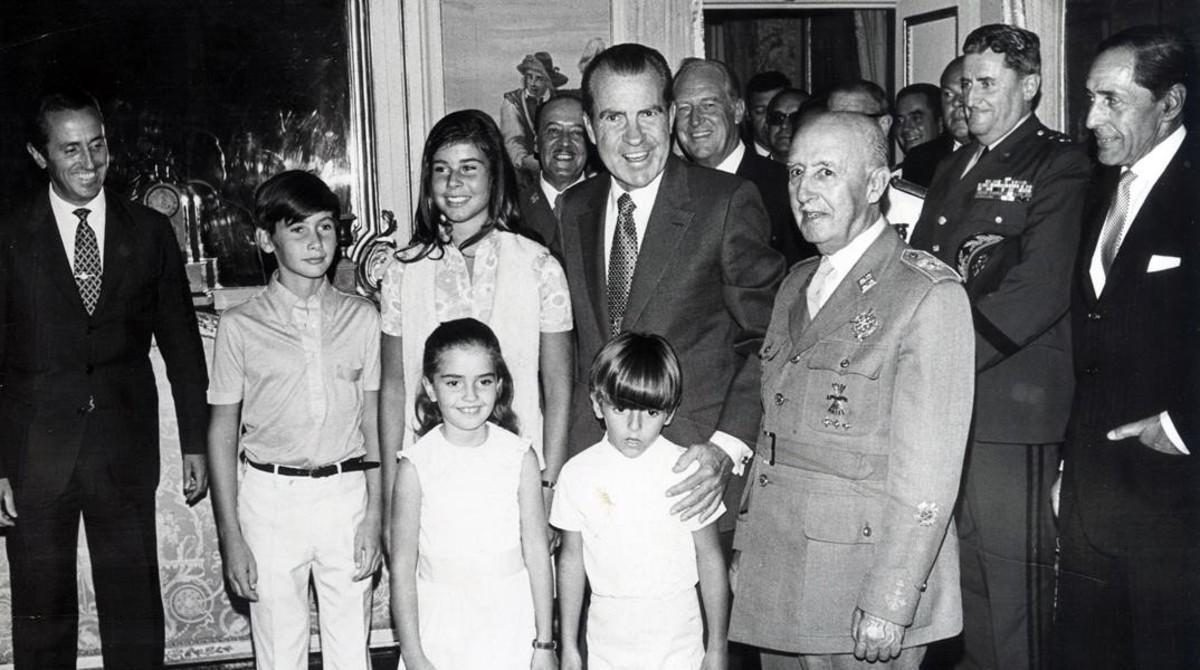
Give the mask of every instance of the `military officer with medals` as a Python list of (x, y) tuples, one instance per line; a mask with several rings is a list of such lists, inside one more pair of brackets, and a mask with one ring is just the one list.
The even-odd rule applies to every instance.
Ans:
[(963, 274), (971, 299), (976, 332), (975, 363), (977, 373), (975, 414), (957, 517), (960, 531), (964, 621), (963, 654), (957, 667), (1014, 670), (1042, 667), (1053, 596), (1054, 530), (1048, 499), (1071, 405), (1073, 378), (1068, 310), (1072, 267), (1078, 245), (1083, 199), (1091, 164), (1082, 149), (1042, 124), (1032, 110), (1040, 85), (1040, 56), (1038, 35), (1013, 26), (993, 24), (975, 30), (965, 39), (962, 83), (970, 133), (976, 139), (940, 163), (910, 244), (931, 252)]
[(822, 256), (796, 264), (779, 291), (761, 354), (764, 417), (736, 528), (731, 639), (760, 647), (763, 670), (814, 668), (918, 668), (928, 643), (956, 635), (961, 627), (956, 536), (951, 518), (968, 434), (974, 378), (974, 339), (968, 301), (956, 272), (928, 253), (910, 249), (900, 237), (890, 233), (879, 203), (888, 185), (887, 138), (872, 117), (850, 112), (822, 112), (806, 119), (793, 140), (788, 162), (791, 206), (804, 238), (817, 246)]

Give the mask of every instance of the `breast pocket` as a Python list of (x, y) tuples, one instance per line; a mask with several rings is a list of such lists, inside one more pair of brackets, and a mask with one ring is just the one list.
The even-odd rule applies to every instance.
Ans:
[(839, 435), (863, 435), (874, 431), (879, 427), (880, 375), (884, 364), (885, 350), (881, 347), (868, 346), (855, 342), (828, 341), (817, 343), (807, 362), (804, 406), (804, 425), (810, 430)]

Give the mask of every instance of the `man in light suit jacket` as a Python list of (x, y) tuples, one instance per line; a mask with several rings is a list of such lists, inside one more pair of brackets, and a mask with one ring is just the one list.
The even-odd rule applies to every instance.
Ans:
[(1181, 32), (1145, 25), (1114, 35), (1102, 43), (1085, 84), (1091, 101), (1086, 125), (1094, 132), (1101, 167), (1092, 186), (1072, 294), (1076, 390), (1065, 453), (1060, 512), (1061, 558), (1058, 613), (1056, 617), (1057, 668), (1195, 668), (1200, 662), (1200, 440), (1200, 167), (1196, 139), (1183, 125), (1184, 105), (1195, 91), (1196, 63)]
[(738, 518), (731, 638), (761, 647), (763, 670), (814, 668), (918, 668), (928, 643), (957, 634), (961, 626), (957, 546), (951, 515), (958, 488), (971, 414), (974, 340), (968, 301), (956, 273), (928, 253), (913, 250), (889, 230), (879, 206), (889, 181), (886, 136), (874, 120), (857, 112), (823, 113), (803, 120), (790, 149), (789, 164), (793, 211), (806, 239), (816, 244), (822, 256), (796, 265), (781, 287), (762, 352), (764, 416), (756, 453)]
[(771, 301), (784, 270), (783, 258), (769, 246), (769, 224), (756, 188), (740, 178), (689, 164), (670, 155), (672, 117), (670, 69), (659, 52), (639, 44), (622, 44), (601, 52), (585, 70), (583, 87), (586, 128), (611, 176), (598, 176), (567, 191), (562, 212), (563, 255), (576, 322), (578, 361), (569, 448), (573, 454), (600, 440), (603, 430), (590, 410), (586, 370), (604, 342), (622, 330), (650, 332), (665, 336), (678, 351), (685, 381), (682, 402), (664, 436), (690, 449), (681, 457), (680, 468), (698, 460), (702, 467), (670, 492), (687, 493), (675, 506), (687, 517), (715, 512), (731, 469), (749, 455), (761, 412), (757, 397), (759, 374), (756, 355), (767, 324)]
[(971, 297), (976, 331), (976, 399), (972, 438), (957, 515), (961, 543), (964, 625), (961, 669), (1017, 669), (1045, 667), (1054, 593), (1054, 522), (1049, 502), (1070, 409), (1072, 390), (1069, 311), (1070, 275), (1078, 245), (1084, 191), (1091, 166), (1085, 152), (1067, 137), (1044, 126), (1032, 111), (1040, 86), (1040, 43), (1036, 34), (1013, 26), (994, 24), (978, 28), (965, 39), (962, 81), (973, 142), (940, 163), (909, 244), (932, 253), (961, 273)]
[(184, 493), (191, 504), (205, 494), (206, 365), (178, 243), (166, 218), (103, 188), (109, 154), (100, 109), (89, 95), (70, 91), (41, 98), (34, 116), (27, 151), (49, 177), (50, 186), (0, 223), (0, 522), (8, 527), (7, 548), (12, 586), (14, 664), (17, 669), (75, 668), (77, 626), (76, 543), (81, 515), (89, 544), (105, 667), (128, 669), (162, 668), (165, 636), (156, 547), (155, 496), (159, 478), (158, 399), (149, 353), (152, 336), (165, 360), (176, 407), (183, 458)]
[(784, 255), (787, 266), (816, 254), (816, 249), (802, 239), (793, 221), (787, 199), (786, 167), (749, 149), (740, 139), (738, 131), (745, 115), (745, 104), (740, 95), (736, 75), (721, 61), (690, 58), (683, 62), (673, 82), (673, 94), (676, 111), (674, 135), (685, 157), (702, 166), (737, 175), (752, 182), (758, 190), (771, 222), (771, 246)]

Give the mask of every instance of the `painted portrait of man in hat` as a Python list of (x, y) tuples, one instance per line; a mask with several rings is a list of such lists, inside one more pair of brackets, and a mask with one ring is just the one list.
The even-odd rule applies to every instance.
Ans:
[(500, 117), (500, 127), (505, 140), (506, 150), (521, 179), (532, 178), (538, 173), (539, 165), (535, 154), (536, 138), (536, 117), (538, 109), (551, 95), (554, 91), (568, 82), (568, 77), (559, 71), (548, 52), (538, 52), (526, 55), (515, 68), (522, 74), (522, 87), (503, 93)]

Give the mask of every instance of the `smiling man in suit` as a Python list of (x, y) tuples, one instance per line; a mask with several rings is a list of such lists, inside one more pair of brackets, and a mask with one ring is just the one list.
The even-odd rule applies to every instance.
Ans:
[(559, 217), (563, 195), (567, 189), (583, 181), (589, 156), (581, 101), (576, 94), (556, 94), (540, 107), (537, 114), (537, 153), (539, 168), (537, 181), (520, 189), (518, 200), (522, 215), (521, 228), (532, 237), (546, 246), (558, 257), (560, 253)]
[(959, 270), (971, 297), (976, 331), (976, 397), (973, 428), (958, 511), (963, 588), (964, 656), (959, 667), (1014, 670), (1043, 667), (1054, 589), (1054, 524), (1049, 501), (1072, 398), (1069, 305), (1071, 267), (1077, 250), (1084, 189), (1091, 167), (1086, 154), (1066, 137), (1043, 126), (1032, 109), (1040, 88), (1040, 44), (1036, 34), (1014, 26), (994, 24), (978, 28), (965, 39), (962, 81), (970, 133), (976, 139), (940, 164), (910, 242)]
[(183, 455), (184, 494), (192, 504), (208, 489), (204, 453), (207, 417), (205, 360), (178, 244), (168, 220), (103, 188), (109, 155), (100, 108), (87, 93), (70, 91), (41, 97), (32, 118), (28, 153), (49, 176), (49, 187), (0, 222), (0, 525), (8, 525), (7, 552), (11, 571), (14, 661), (17, 669), (75, 668), (77, 627), (76, 546), (81, 515), (89, 546), (105, 667), (128, 669), (162, 668), (165, 636), (156, 547), (155, 497), (159, 476), (158, 401), (149, 352), (152, 336), (165, 361), (175, 403)]
[(815, 248), (803, 240), (793, 222), (787, 200), (786, 170), (783, 166), (748, 149), (739, 137), (738, 129), (745, 115), (745, 104), (738, 94), (739, 88), (735, 75), (721, 61), (692, 58), (684, 61), (674, 79), (673, 92), (676, 112), (674, 128), (674, 135), (685, 157), (700, 165), (736, 175), (752, 182), (758, 190), (771, 222), (771, 246), (784, 255), (789, 266), (796, 261), (815, 255)]
[(1112, 36), (1102, 43), (1086, 82), (1090, 105), (1086, 123), (1095, 136), (1101, 168), (1093, 181), (1072, 298), (1076, 391), (1065, 453), (1061, 506), (1061, 558), (1056, 668), (1188, 668), (1200, 663), (1200, 399), (1200, 301), (1200, 174), (1196, 140), (1183, 125), (1185, 102), (1194, 89), (1196, 62), (1181, 32), (1143, 25)]
[[(639, 44), (621, 44), (602, 51), (585, 70), (583, 85), (586, 128), (610, 174), (595, 177), (567, 191), (562, 212), (563, 255), (576, 322), (578, 361), (569, 447), (571, 454), (599, 440), (603, 430), (590, 409), (587, 368), (604, 343), (624, 329), (662, 334), (678, 351), (685, 381), (681, 405), (663, 434), (689, 450), (681, 457), (680, 470), (697, 459), (702, 467), (669, 493), (683, 496), (673, 510), (706, 517), (716, 510), (732, 467), (740, 468), (756, 435), (761, 411), (758, 400), (759, 366), (756, 355), (769, 318), (770, 305), (784, 270), (784, 259), (769, 246), (770, 226), (757, 189), (744, 179), (687, 163), (671, 155), (671, 125), (675, 115), (669, 69), (661, 53)], [(722, 528), (732, 531), (732, 514)]]

